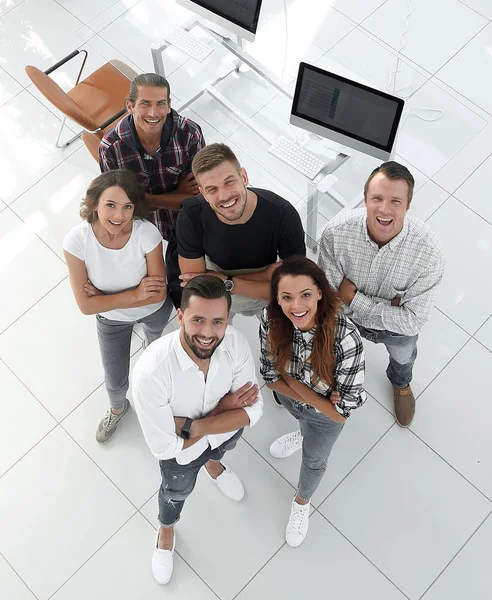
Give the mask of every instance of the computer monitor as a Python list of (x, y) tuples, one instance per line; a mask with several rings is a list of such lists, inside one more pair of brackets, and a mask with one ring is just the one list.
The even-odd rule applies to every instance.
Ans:
[(177, 4), (187, 8), (199, 15), (211, 21), (224, 28), (230, 32), (248, 41), (254, 41), (258, 23), (262, 0), (176, 0)]
[(340, 144), (385, 161), (390, 159), (404, 105), (404, 100), (305, 63), (301, 63), (299, 70), (290, 118), (292, 124)]

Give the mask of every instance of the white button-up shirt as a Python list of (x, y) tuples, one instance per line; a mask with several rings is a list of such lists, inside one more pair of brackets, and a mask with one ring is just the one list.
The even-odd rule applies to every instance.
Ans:
[[(237, 430), (220, 434), (208, 435), (183, 450), (184, 439), (176, 435), (174, 417), (202, 418), (214, 409), (225, 394), (235, 391), (248, 382), (257, 383), (254, 363), (249, 345), (245, 337), (232, 327), (228, 326), (223, 340), (212, 355), (206, 379), (203, 373), (185, 351), (180, 340), (180, 330), (171, 333), (153, 342), (138, 360), (132, 372), (132, 389), (135, 408), (146, 441), (155, 457), (160, 460), (175, 459), (180, 464), (187, 464), (199, 457), (209, 447), (216, 448), (234, 435)], [(248, 415), (251, 427), (259, 420), (263, 411), (263, 401), (260, 394), (258, 400), (254, 405), (243, 408)]]
[[(437, 289), (444, 273), (444, 257), (441, 245), (437, 237), (427, 224), (412, 216), (405, 216), (403, 230), (388, 243), (380, 248), (369, 236), (367, 229), (367, 215), (365, 207), (342, 213), (330, 221), (321, 237), (318, 264), (325, 272), (331, 286), (338, 289), (344, 277), (353, 282), (358, 289), (349, 307), (344, 312), (356, 323), (369, 329), (386, 330), (402, 335), (413, 336), (417, 334), (428, 319), (435, 300)], [(400, 306), (391, 306), (391, 300), (397, 296), (401, 297)]]

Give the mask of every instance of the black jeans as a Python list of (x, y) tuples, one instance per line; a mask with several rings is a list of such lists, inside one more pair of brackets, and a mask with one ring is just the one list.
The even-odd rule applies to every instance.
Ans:
[(210, 460), (215, 461), (220, 461), (228, 450), (232, 450), (236, 445), (243, 432), (243, 427), (228, 440), (213, 450), (210, 445), (196, 460), (184, 465), (178, 464), (175, 459), (159, 461), (162, 479), (158, 497), (159, 511), (158, 518), (161, 526), (167, 528), (173, 527), (178, 520), (186, 499), (194, 489), (199, 470)]

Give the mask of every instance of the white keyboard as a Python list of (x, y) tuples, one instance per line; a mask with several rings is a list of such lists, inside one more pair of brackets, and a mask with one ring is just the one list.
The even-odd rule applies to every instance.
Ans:
[(312, 180), (319, 172), (323, 167), (325, 163), (296, 143), (283, 136), (279, 136), (269, 149), (269, 152), (277, 157), (284, 162), (288, 164), (307, 177)]
[(211, 46), (203, 42), (187, 31), (179, 27), (178, 27), (165, 36), (168, 42), (194, 59), (201, 62), (207, 58), (207, 56), (214, 50)]

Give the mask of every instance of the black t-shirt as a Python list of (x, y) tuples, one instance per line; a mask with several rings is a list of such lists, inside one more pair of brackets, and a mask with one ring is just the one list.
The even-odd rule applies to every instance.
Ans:
[(306, 252), (303, 227), (298, 212), (289, 202), (269, 190), (250, 188), (258, 197), (257, 205), (251, 218), (244, 224), (226, 224), (220, 220), (202, 195), (185, 200), (178, 215), (176, 225), (176, 233), (178, 254), (183, 258), (192, 259), (200, 258), (206, 255), (222, 269), (229, 270), (265, 267), (277, 261), (277, 257), (283, 259), (295, 255), (305, 256)]

